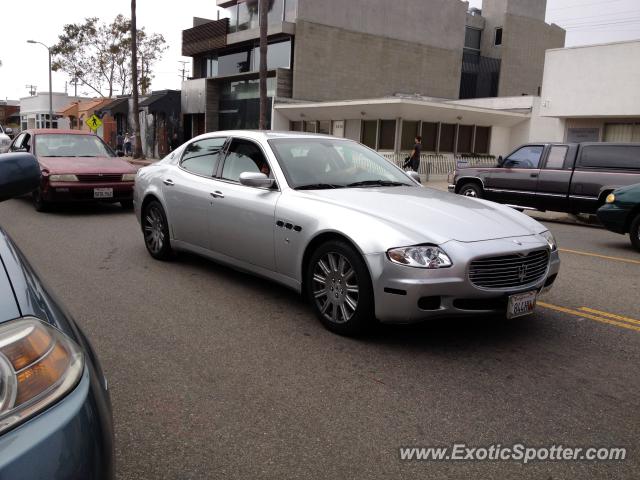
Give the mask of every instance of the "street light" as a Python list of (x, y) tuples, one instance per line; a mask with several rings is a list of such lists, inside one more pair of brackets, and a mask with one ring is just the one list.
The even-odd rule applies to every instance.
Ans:
[(53, 96), (52, 87), (52, 75), (51, 62), (52, 64), (51, 57), (51, 48), (44, 44), (44, 43), (32, 40), (27, 40), (27, 43), (34, 44), (39, 44), (43, 46), (47, 49), (49, 57), (49, 113), (50, 117), (49, 120), (49, 124), (50, 128), (53, 128), (53, 117), (52, 94)]

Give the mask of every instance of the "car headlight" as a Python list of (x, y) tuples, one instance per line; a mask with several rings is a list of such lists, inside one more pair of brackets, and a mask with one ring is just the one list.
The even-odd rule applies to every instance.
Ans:
[(58, 400), (76, 386), (81, 376), (84, 368), (84, 356), (78, 346), (64, 334), (47, 324), (33, 317), (26, 317), (0, 325), (0, 433), (38, 413)]
[(76, 175), (70, 174), (54, 174), (49, 176), (50, 183), (51, 182), (78, 182), (78, 179)]
[(614, 193), (610, 193), (606, 198), (606, 203), (609, 204), (614, 203), (616, 199), (615, 195)]
[(425, 246), (415, 246), (396, 248), (388, 250), (387, 255), (390, 261), (397, 264), (420, 268), (434, 269), (450, 267), (453, 263), (446, 253), (440, 247), (427, 245)]
[(548, 244), (551, 251), (555, 251), (557, 248), (557, 244), (554, 237), (551, 233), (550, 231), (546, 231), (539, 234), (543, 237), (544, 237)]
[(131, 174), (123, 174), (122, 177), (122, 181), (128, 182), (133, 181), (135, 181), (136, 177), (137, 174), (133, 173), (129, 173)]

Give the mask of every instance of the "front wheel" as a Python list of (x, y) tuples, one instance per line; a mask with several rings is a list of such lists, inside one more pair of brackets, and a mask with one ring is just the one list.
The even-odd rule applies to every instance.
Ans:
[(466, 183), (461, 186), (458, 192), (461, 195), (476, 198), (483, 198), (481, 187), (474, 183)]
[(40, 187), (32, 192), (32, 201), (36, 211), (41, 212), (45, 212), (49, 210), (49, 203), (42, 197), (42, 193)]
[(151, 256), (160, 260), (165, 260), (169, 259), (172, 253), (167, 219), (162, 206), (158, 201), (153, 200), (144, 207), (142, 213), (142, 228), (146, 247)]
[(630, 239), (632, 244), (636, 249), (640, 251), (640, 214), (637, 214), (635, 218), (632, 220), (630, 228)]
[(373, 290), (368, 270), (360, 254), (350, 245), (344, 241), (334, 240), (321, 245), (311, 256), (306, 274), (307, 295), (316, 314), (325, 327), (331, 331), (343, 335), (356, 335), (362, 333), (373, 324), (374, 319), (373, 296)]

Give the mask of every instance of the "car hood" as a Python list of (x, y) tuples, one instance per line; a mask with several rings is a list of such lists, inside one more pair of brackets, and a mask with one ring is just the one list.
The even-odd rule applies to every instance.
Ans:
[(46, 169), (52, 174), (86, 174), (109, 173), (117, 174), (124, 173), (134, 173), (138, 170), (128, 162), (118, 157), (37, 157), (42, 168)]
[(429, 188), (413, 187), (386, 187), (384, 188), (354, 188), (308, 191), (309, 195), (379, 219), (387, 223), (394, 224), (400, 229), (414, 232), (416, 237), (422, 241), (441, 244), (451, 240), (463, 242), (474, 242), (494, 239), (532, 235), (544, 231), (545, 227), (529, 217), (508, 207), (495, 203), (453, 194)]

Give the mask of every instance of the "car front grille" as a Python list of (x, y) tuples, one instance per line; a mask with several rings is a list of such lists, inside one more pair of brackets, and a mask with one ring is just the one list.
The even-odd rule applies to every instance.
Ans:
[(545, 249), (534, 251), (524, 255), (517, 254), (485, 258), (472, 261), (470, 265), (469, 276), (470, 280), (475, 286), (487, 289), (505, 289), (519, 287), (537, 282), (543, 278), (547, 271), (549, 260), (549, 251)]
[(122, 179), (122, 174), (84, 174), (76, 176), (80, 182), (96, 183), (105, 182), (120, 182)]

